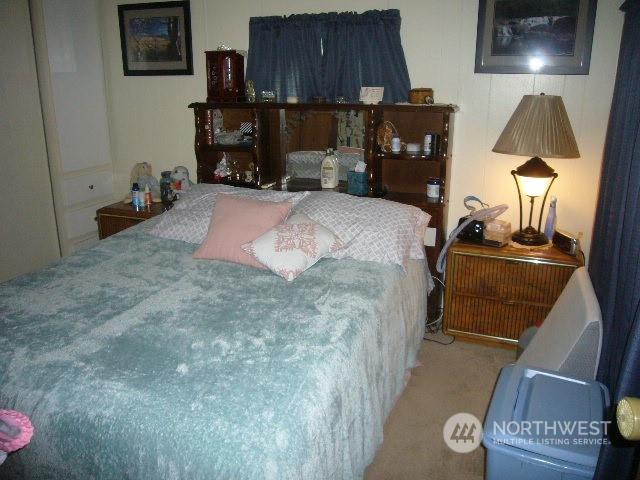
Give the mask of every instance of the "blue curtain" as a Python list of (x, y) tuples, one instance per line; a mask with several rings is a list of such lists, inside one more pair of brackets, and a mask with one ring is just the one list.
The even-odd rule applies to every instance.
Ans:
[(410, 88), (410, 81), (400, 35), (401, 17), (398, 9), (385, 11), (370, 11), (360, 14), (350, 12), (326, 14), (324, 21), (325, 31), (324, 37), (325, 95), (329, 100), (341, 95), (354, 102), (359, 100), (360, 86), (384, 86), (383, 102), (394, 102), (407, 101)]
[[(600, 188), (589, 267), (590, 274), (603, 314), (604, 337), (598, 379), (610, 388), (614, 407), (623, 396), (640, 396), (640, 89), (640, 0), (628, 0), (620, 7), (625, 13), (625, 17), (615, 90), (610, 118), (600, 184)], [(640, 451), (638, 444), (625, 443), (614, 430), (611, 440), (613, 444), (602, 447), (596, 474), (596, 479), (633, 479)]]
[(253, 80), (258, 93), (262, 90), (274, 90), (282, 102), (290, 95), (298, 96), (301, 101), (310, 101), (312, 96), (321, 95), (333, 102), (337, 96), (345, 96), (349, 101), (358, 102), (360, 86), (383, 86), (385, 90), (383, 101), (388, 102), (406, 101), (411, 86), (400, 37), (401, 16), (398, 10), (380, 11), (370, 11), (360, 14), (350, 12), (301, 15), (293, 15), (286, 17), (255, 17), (250, 19), (250, 31), (248, 61), (246, 78)]
[(253, 80), (257, 95), (264, 90), (271, 90), (276, 92), (279, 101), (286, 101), (286, 96), (297, 96), (302, 101), (309, 101), (313, 96), (322, 94), (322, 29), (314, 15), (293, 15), (289, 17), (254, 17), (250, 19), (249, 32), (249, 51), (246, 78)]

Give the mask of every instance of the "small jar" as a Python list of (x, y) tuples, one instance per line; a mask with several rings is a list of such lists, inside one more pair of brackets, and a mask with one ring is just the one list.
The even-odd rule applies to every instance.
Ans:
[(400, 153), (401, 151), (401, 141), (399, 136), (395, 135), (394, 135), (391, 140), (391, 149), (392, 153)]
[(171, 187), (171, 171), (162, 171), (161, 174), (160, 185), (161, 199), (163, 203), (170, 203), (173, 199), (173, 193)]
[(434, 139), (434, 135), (430, 133), (426, 133), (424, 139), (424, 143), (423, 150), (425, 155), (429, 156), (433, 155), (434, 148), (433, 147)]
[(441, 179), (432, 177), (427, 180), (427, 198), (435, 200), (440, 200), (440, 192), (442, 183)]

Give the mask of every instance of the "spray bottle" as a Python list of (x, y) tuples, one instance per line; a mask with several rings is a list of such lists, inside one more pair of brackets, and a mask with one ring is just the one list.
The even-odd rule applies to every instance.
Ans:
[(545, 236), (550, 240), (551, 240), (556, 229), (557, 219), (556, 208), (557, 202), (557, 198), (553, 195), (550, 200), (548, 213), (545, 224), (544, 231)]

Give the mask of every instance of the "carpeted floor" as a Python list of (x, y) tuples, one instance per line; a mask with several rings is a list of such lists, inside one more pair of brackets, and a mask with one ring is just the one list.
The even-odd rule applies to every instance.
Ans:
[(455, 453), (447, 447), (443, 440), (442, 431), (445, 421), (454, 413), (467, 412), (474, 414), (483, 422), (499, 370), (505, 365), (515, 360), (515, 352), (508, 350), (457, 341), (447, 346), (424, 341), (419, 358), (422, 366), (413, 369), (411, 380), (391, 413), (384, 430), (385, 441), (365, 474), (365, 480), (418, 479), (434, 479), (479, 480), (483, 479), (485, 451), (482, 447), (469, 454)]

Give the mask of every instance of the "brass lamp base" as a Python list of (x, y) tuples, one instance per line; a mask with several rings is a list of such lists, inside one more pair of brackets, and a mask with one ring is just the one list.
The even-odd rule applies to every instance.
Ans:
[(519, 244), (533, 246), (537, 246), (546, 245), (549, 241), (545, 234), (536, 230), (536, 229), (531, 226), (529, 226), (524, 229), (517, 231), (512, 234), (512, 240)]

